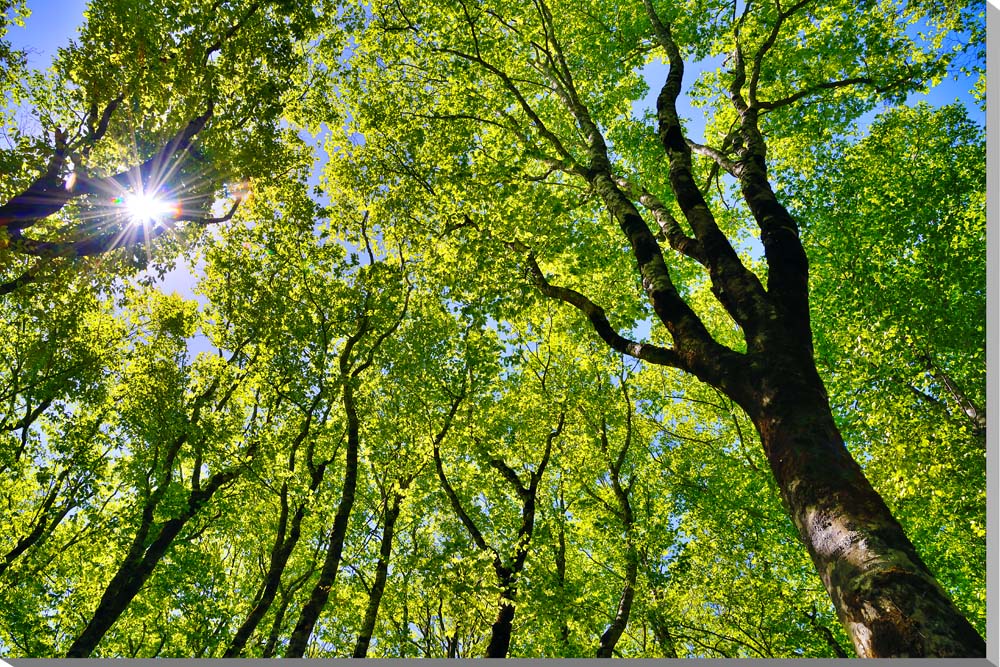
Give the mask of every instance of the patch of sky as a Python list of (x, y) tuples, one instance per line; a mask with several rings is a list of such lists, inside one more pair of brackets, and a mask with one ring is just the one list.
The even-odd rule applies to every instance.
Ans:
[[(704, 111), (694, 106), (689, 92), (694, 82), (705, 72), (715, 70), (723, 64), (725, 57), (721, 55), (685, 64), (681, 93), (677, 101), (677, 112), (683, 123), (687, 136), (698, 143), (704, 143), (706, 120)], [(647, 94), (642, 98), (632, 102), (632, 114), (634, 119), (639, 120), (650, 118), (655, 122), (656, 100), (666, 80), (669, 69), (668, 64), (661, 59), (653, 59), (637, 71), (647, 83), (648, 89)]]
[(28, 2), (29, 14), (23, 26), (10, 25), (7, 37), (14, 49), (26, 51), (28, 68), (41, 70), (48, 68), (58, 49), (66, 45), (77, 33), (83, 22), (84, 11), (87, 5), (87, 0), (44, 0)]

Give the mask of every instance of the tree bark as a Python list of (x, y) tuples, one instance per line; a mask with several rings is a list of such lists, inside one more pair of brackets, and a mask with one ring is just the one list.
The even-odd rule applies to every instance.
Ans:
[(515, 616), (516, 585), (513, 583), (517, 573), (511, 573), (507, 580), (502, 583), (503, 588), (501, 593), (497, 617), (491, 627), (491, 637), (487, 649), (485, 657), (490, 658), (506, 658), (508, 653), (512, 635), (513, 620)]
[(360, 440), (359, 435), (359, 421), (354, 400), (353, 378), (344, 378), (343, 400), (348, 423), (348, 431), (344, 480), (341, 497), (330, 534), (326, 555), (319, 577), (306, 604), (300, 612), (299, 619), (291, 635), (284, 657), (289, 658), (300, 658), (304, 655), (307, 645), (320, 614), (324, 608), (336, 579), (341, 559), (350, 516), (354, 505), (358, 476)]
[(305, 506), (300, 504), (292, 517), (287, 537), (285, 531), (288, 510), (287, 501), (287, 484), (282, 486), (282, 512), (279, 523), (279, 528), (271, 554), (268, 569), (261, 592), (255, 604), (237, 631), (223, 656), (225, 658), (239, 657), (253, 633), (273, 603), (279, 588), (282, 576), (292, 552), (299, 539), (301, 523), (305, 512)]
[[(130, 552), (108, 585), (91, 619), (83, 631), (71, 645), (65, 657), (70, 658), (84, 658), (90, 655), (107, 632), (118, 619), (141, 589), (168, 550), (176, 536), (223, 484), (235, 479), (237, 472), (231, 470), (214, 475), (205, 487), (191, 493), (185, 511), (180, 515), (161, 524), (151, 544), (146, 548), (143, 540), (134, 542)], [(139, 532), (146, 534), (149, 527), (143, 527)]]
[(294, 595), (305, 582), (315, 569), (312, 566), (306, 573), (294, 582), (286, 589), (279, 589), (280, 593), (280, 601), (272, 621), (270, 630), (264, 646), (262, 650), (262, 658), (273, 658), (280, 637), (286, 611)]
[(380, 547), (379, 559), (377, 563), (375, 579), (371, 589), (364, 619), (356, 643), (352, 657), (357, 658), (365, 658), (367, 653), (375, 625), (380, 604), (385, 588), (395, 529), (395, 525), (400, 513), (400, 507), (403, 496), (398, 493), (393, 493), (391, 506), (387, 507)]
[(596, 654), (596, 658), (611, 658), (617, 644), (628, 624), (635, 592), (635, 585), (638, 568), (638, 557), (634, 544), (628, 544), (628, 549), (626, 566), (625, 581), (619, 600), (617, 611), (614, 619), (600, 638), (600, 646)]
[(926, 567), (901, 527), (846, 448), (833, 419), (824, 389), (813, 364), (783, 363), (771, 356), (769, 372), (759, 377), (752, 405), (744, 406), (753, 419), (784, 501), (859, 657), (985, 657), (985, 643)]

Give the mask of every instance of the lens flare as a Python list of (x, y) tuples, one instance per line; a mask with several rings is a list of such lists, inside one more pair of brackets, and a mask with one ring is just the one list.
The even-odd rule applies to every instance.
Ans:
[(159, 224), (166, 218), (177, 216), (177, 205), (147, 192), (146, 193), (131, 193), (116, 199), (115, 202), (124, 206), (126, 213), (133, 224)]

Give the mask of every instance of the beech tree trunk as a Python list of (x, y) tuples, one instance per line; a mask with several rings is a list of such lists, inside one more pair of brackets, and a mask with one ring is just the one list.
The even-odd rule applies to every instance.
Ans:
[[(71, 645), (65, 657), (70, 658), (84, 658), (90, 655), (107, 632), (118, 619), (149, 578), (166, 553), (176, 537), (187, 523), (215, 493), (220, 487), (236, 478), (238, 471), (232, 470), (215, 474), (206, 486), (190, 494), (187, 506), (181, 516), (168, 520), (159, 526), (151, 543), (146, 548), (144, 539), (136, 538), (129, 553), (108, 585), (93, 615), (84, 630)], [(144, 525), (140, 527), (140, 536), (148, 535), (151, 526)], [(152, 517), (151, 511), (143, 519), (151, 523)]]
[(615, 617), (610, 625), (600, 637), (600, 645), (596, 654), (596, 658), (611, 658), (616, 646), (628, 624), (635, 591), (635, 585), (638, 569), (638, 557), (634, 544), (629, 543), (628, 547), (625, 580)]
[(395, 525), (400, 513), (403, 496), (398, 493), (393, 493), (391, 505), (387, 507), (385, 516), (375, 579), (371, 589), (364, 619), (356, 643), (352, 657), (365, 659), (374, 630), (380, 603), (384, 593), (395, 530)]
[(511, 576), (509, 581), (503, 582), (504, 589), (501, 594), (497, 617), (491, 628), (491, 636), (485, 658), (506, 658), (509, 648), (512, 636), (513, 620), (515, 616), (515, 607), (516, 589)]
[(232, 658), (240, 656), (248, 641), (271, 606), (277, 594), (282, 577), (292, 552), (299, 539), (301, 523), (305, 512), (305, 505), (300, 505), (293, 516), (288, 536), (284, 535), (288, 519), (287, 484), (282, 487), (281, 496), (282, 508), (278, 532), (271, 552), (268, 569), (264, 579), (263, 586), (255, 604), (237, 631), (223, 656), (225, 658)]
[(812, 363), (775, 363), (772, 357), (772, 371), (760, 378), (753, 396), (755, 405), (748, 406), (785, 504), (859, 656), (876, 658), (899, 657), (985, 657), (985, 642), (957, 608), (923, 562), (891, 512), (848, 451), (832, 417), (826, 393)]
[(355, 405), (351, 378), (344, 382), (343, 398), (348, 424), (348, 432), (343, 486), (340, 499), (330, 535), (326, 554), (319, 578), (314, 587), (307, 602), (300, 612), (299, 619), (291, 634), (284, 658), (299, 658), (303, 657), (314, 628), (334, 586), (341, 559), (349, 521), (355, 499), (358, 477), (360, 440), (359, 435), (359, 420)]

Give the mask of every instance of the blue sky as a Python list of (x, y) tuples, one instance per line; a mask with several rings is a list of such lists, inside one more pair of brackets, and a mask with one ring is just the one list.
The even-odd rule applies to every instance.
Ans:
[(48, 0), (36, 1), (28, 0), (28, 5), (32, 15), (27, 19), (23, 28), (15, 26), (10, 27), (8, 36), (14, 47), (28, 51), (29, 66), (38, 69), (46, 68), (56, 53), (57, 48), (64, 45), (77, 34), (77, 30), (83, 19), (83, 13), (87, 3), (83, 0)]
[[(77, 34), (77, 30), (83, 19), (83, 14), (87, 4), (87, 0), (27, 0), (31, 14), (23, 28), (11, 26), (8, 36), (15, 48), (27, 49), (30, 67), (43, 69), (48, 66), (58, 47), (64, 45)], [(975, 117), (977, 111), (969, 93), (973, 81), (947, 79), (927, 95), (914, 96), (910, 101), (925, 99), (936, 106), (959, 100), (967, 104)], [(655, 61), (644, 68), (643, 73), (651, 83), (649, 95), (643, 100), (635, 105), (653, 107), (659, 87), (658, 82), (662, 81), (666, 73), (666, 65)], [(693, 67), (686, 78), (690, 84), (694, 79), (697, 73)], [(682, 109), (682, 115), (688, 109)], [(694, 135), (701, 134), (695, 130)], [(693, 120), (694, 110), (691, 114)]]

